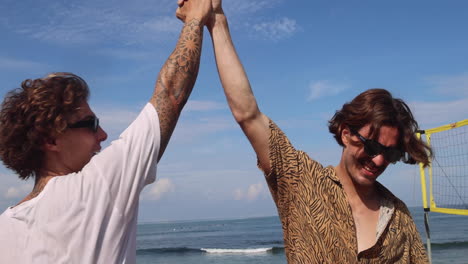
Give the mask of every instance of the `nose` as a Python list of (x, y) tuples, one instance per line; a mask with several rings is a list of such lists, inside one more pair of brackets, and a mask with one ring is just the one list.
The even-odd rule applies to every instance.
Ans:
[(372, 161), (375, 165), (381, 167), (379, 166), (384, 166), (388, 165), (388, 162), (387, 162), (382, 154), (380, 154), (372, 158)]
[(97, 137), (99, 142), (105, 141), (106, 140), (108, 136), (106, 132), (103, 130), (101, 126), (99, 126), (97, 133)]

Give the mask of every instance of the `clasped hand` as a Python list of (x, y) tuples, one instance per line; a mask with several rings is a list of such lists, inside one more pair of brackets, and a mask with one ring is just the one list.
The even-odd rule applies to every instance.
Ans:
[(222, 0), (177, 0), (178, 7), (176, 11), (176, 17), (184, 22), (190, 21), (194, 19), (198, 19), (204, 24), (212, 24), (216, 14), (223, 14), (222, 5)]

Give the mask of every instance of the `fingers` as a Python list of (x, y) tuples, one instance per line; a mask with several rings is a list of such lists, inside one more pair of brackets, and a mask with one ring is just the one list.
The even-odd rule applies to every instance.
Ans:
[(178, 0), (177, 2), (178, 8), (176, 10), (176, 17), (180, 20), (184, 22), (186, 17), (183, 11), (182, 10), (182, 9), (184, 5), (184, 3), (188, 0)]
[(208, 18), (210, 14), (212, 9), (212, 5), (211, 0), (177, 0), (178, 7), (176, 11), (176, 17), (186, 23), (186, 19), (196, 18), (205, 23)]
[(176, 17), (180, 20), (184, 22), (185, 21), (185, 17), (186, 17), (183, 12), (182, 9), (182, 8), (184, 5), (184, 3), (188, 0), (178, 0), (177, 3), (178, 7), (176, 11)]
[(185, 16), (181, 10), (180, 6), (179, 9), (178, 7), (175, 14), (178, 19), (184, 22), (185, 22)]

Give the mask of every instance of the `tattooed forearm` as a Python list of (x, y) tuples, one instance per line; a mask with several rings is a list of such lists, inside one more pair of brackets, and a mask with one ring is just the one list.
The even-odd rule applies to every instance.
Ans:
[(161, 136), (161, 145), (159, 157), (161, 157), (166, 147), (177, 122), (178, 118), (183, 107), (187, 101), (195, 83), (198, 74), (201, 52), (203, 33), (203, 25), (199, 20), (195, 19), (186, 23), (183, 28), (175, 49), (163, 66), (160, 72), (157, 80), (155, 90), (151, 102), (156, 108), (160, 120)]

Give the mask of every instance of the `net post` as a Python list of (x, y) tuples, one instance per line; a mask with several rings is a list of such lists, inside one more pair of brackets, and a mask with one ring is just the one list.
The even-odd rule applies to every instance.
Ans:
[(431, 242), (430, 236), (429, 219), (429, 213), (430, 209), (428, 208), (424, 208), (424, 220), (426, 235), (427, 241), (426, 246), (427, 244), (427, 251), (429, 262), (431, 264), (432, 262)]
[[(427, 195), (427, 187), (426, 182), (425, 169), (423, 164), (421, 163), (419, 163), (420, 176), (421, 186), (421, 192), (422, 196), (423, 208), (428, 208)], [(426, 132), (423, 130), (418, 130), (416, 133), (417, 138), (420, 140), (422, 140), (421, 136)]]

